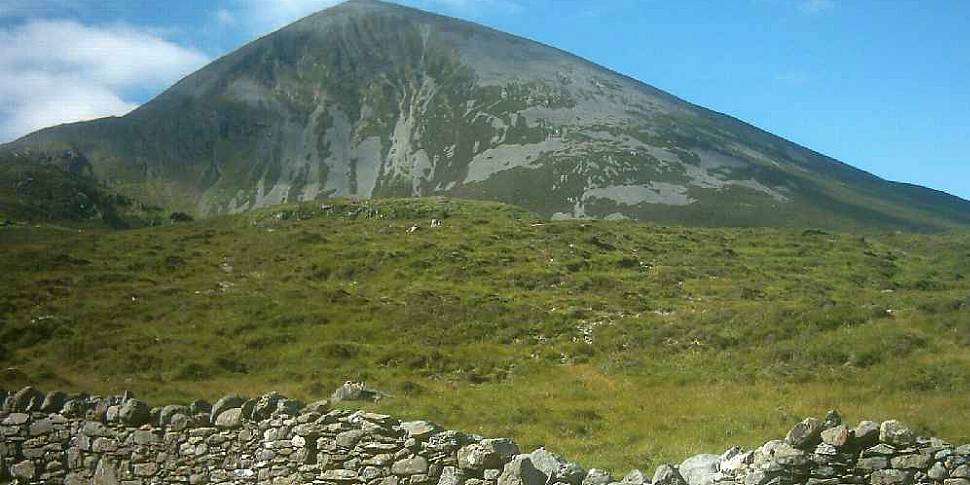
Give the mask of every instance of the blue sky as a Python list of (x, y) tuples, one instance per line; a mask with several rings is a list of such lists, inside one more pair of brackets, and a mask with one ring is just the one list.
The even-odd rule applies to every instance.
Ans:
[[(970, 2), (961, 0), (665, 0), (398, 0), (406, 4), (472, 20), (564, 49), (670, 92), (689, 101), (717, 110), (889, 179), (916, 183), (970, 198)], [(37, 128), (66, 121), (121, 114), (142, 103), (184, 75), (257, 36), (330, 4), (335, 0), (98, 0), (0, 0), (0, 141), (9, 140)]]

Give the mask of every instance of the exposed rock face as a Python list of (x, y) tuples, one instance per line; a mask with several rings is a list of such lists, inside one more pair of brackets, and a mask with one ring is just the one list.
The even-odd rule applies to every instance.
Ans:
[[(908, 427), (891, 420), (881, 425), (883, 442), (859, 442), (832, 438), (854, 432), (830, 421), (821, 425), (833, 430), (811, 449), (801, 449), (778, 439), (749, 452), (736, 447), (720, 455), (700, 455), (687, 459), (678, 467), (662, 464), (653, 475), (653, 484), (638, 470), (633, 470), (617, 483), (607, 471), (584, 468), (542, 448), (525, 455), (509, 439), (488, 439), (438, 427), (423, 421), (402, 423), (392, 417), (363, 411), (331, 410), (325, 405), (304, 406), (273, 392), (251, 402), (262, 403), (259, 409), (272, 409), (266, 417), (253, 421), (255, 404), (246, 409), (243, 399), (232, 396), (213, 405), (214, 420), (203, 405), (163, 406), (139, 427), (128, 424), (141, 422), (149, 405), (131, 398), (68, 396), (60, 412), (0, 412), (0, 482), (13, 479), (18, 484), (67, 484), (142, 485), (157, 484), (484, 485), (840, 485), (970, 485), (970, 446), (956, 447), (941, 440), (916, 437)], [(79, 408), (118, 408), (115, 421), (91, 420), (62, 412)], [(37, 396), (36, 390), (17, 392), (19, 396)], [(854, 429), (865, 431), (873, 426), (865, 424)]]
[(3, 147), (16, 151), (76, 151), (90, 173), (144, 202), (191, 213), (229, 213), (286, 202), (336, 196), (393, 197), (443, 195), (504, 201), (556, 218), (626, 218), (667, 222), (727, 225), (768, 225), (835, 226), (856, 225), (895, 228), (944, 228), (970, 225), (970, 202), (918, 187), (891, 183), (733, 119), (689, 103), (657, 89), (551, 47), (466, 22), (374, 0), (353, 0), (300, 20), (210, 64), (126, 116), (48, 128)]

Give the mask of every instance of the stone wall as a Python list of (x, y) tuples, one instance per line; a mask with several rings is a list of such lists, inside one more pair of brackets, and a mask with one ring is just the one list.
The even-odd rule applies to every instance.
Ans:
[(755, 450), (732, 449), (722, 454), (693, 456), (677, 466), (662, 465), (650, 477), (636, 469), (617, 479), (604, 471), (584, 468), (542, 448), (524, 455), (511, 439), (491, 439), (444, 429), (425, 421), (402, 422), (385, 415), (331, 408), (326, 400), (306, 405), (273, 393), (254, 399), (228, 395), (213, 405), (202, 402), (153, 408), (129, 396), (69, 396), (26, 388), (10, 396), (0, 390), (3, 409), (0, 413), (0, 483), (132, 485), (169, 484), (488, 485), (775, 485), (790, 484), (827, 485), (909, 485), (913, 484), (970, 485), (970, 446), (956, 447), (938, 439), (919, 438), (899, 422), (865, 422), (850, 428), (833, 411), (823, 420), (811, 418), (796, 425), (784, 440), (771, 441)]

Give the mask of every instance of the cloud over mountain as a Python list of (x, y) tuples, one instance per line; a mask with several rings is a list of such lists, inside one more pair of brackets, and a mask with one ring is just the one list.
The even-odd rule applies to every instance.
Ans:
[(0, 139), (9, 140), (49, 125), (126, 113), (137, 106), (140, 93), (163, 88), (205, 64), (210, 59), (202, 52), (182, 46), (161, 37), (151, 30), (123, 24), (87, 25), (75, 21), (35, 19), (0, 30), (0, 43), (6, 47), (0, 51)]

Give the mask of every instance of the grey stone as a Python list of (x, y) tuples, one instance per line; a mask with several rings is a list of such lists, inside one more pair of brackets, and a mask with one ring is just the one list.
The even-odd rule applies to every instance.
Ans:
[(465, 479), (465, 475), (458, 467), (452, 466), (445, 466), (442, 470), (440, 477), (438, 481), (438, 485), (463, 485)]
[(176, 413), (169, 418), (168, 422), (168, 426), (171, 430), (176, 432), (183, 431), (187, 429), (192, 426), (193, 421), (188, 415), (180, 413)]
[[(536, 468), (528, 455), (519, 455), (512, 458), (512, 460), (504, 467), (502, 475), (498, 478), (497, 485), (546, 485), (547, 476)], [(465, 485), (471, 485), (472, 480), (468, 480)]]
[(59, 391), (55, 391), (47, 394), (44, 399), (40, 408), (39, 411), (47, 413), (56, 413), (62, 410), (68, 397), (65, 393)]
[(255, 407), (257, 403), (257, 399), (248, 399), (241, 405), (243, 419), (254, 419)]
[(24, 412), (39, 411), (45, 398), (44, 394), (30, 386), (23, 388), (11, 396), (4, 405), (4, 410), (8, 412)]
[(941, 481), (949, 477), (946, 467), (940, 462), (935, 462), (932, 466), (927, 473), (928, 477), (933, 480), (937, 481)]
[(277, 402), (276, 412), (289, 416), (297, 416), (305, 405), (302, 401), (283, 398)]
[(718, 477), (718, 468), (720, 461), (720, 455), (700, 454), (689, 458), (679, 465), (678, 470), (681, 475), (689, 485), (712, 485)]
[(333, 392), (330, 399), (335, 402), (346, 401), (378, 401), (386, 394), (370, 387), (363, 383), (357, 382), (347, 381)]
[(876, 444), (879, 440), (880, 428), (879, 424), (872, 421), (863, 421), (852, 430), (853, 440), (853, 444), (859, 447), (866, 448)]
[(95, 421), (86, 421), (82, 426), (82, 433), (87, 436), (92, 437), (102, 437), (110, 435), (110, 429), (108, 428), (102, 423)]
[(366, 433), (360, 430), (351, 430), (349, 431), (343, 432), (337, 435), (335, 441), (337, 446), (346, 449), (353, 449)]
[[(546, 481), (549, 483), (554, 483), (558, 481), (562, 469), (567, 466), (568, 462), (561, 456), (542, 448), (538, 448), (528, 455), (531, 461), (533, 466), (547, 477)], [(573, 477), (572, 483), (576, 485), (580, 484), (587, 474), (583, 469), (578, 477)]]
[(181, 415), (186, 416), (190, 415), (190, 411), (188, 407), (183, 405), (167, 405), (162, 408), (159, 415), (159, 424), (162, 426), (169, 426), (176, 415)]
[(561, 467), (554, 478), (561, 484), (576, 485), (581, 484), (587, 475), (586, 470), (580, 465), (576, 463), (566, 463), (565, 466)]
[(889, 469), (877, 470), (870, 475), (870, 485), (908, 485), (913, 483), (913, 474), (908, 471)]
[(90, 485), (121, 485), (117, 471), (117, 465), (105, 458), (98, 460), (95, 472)]
[(814, 477), (807, 480), (806, 485), (839, 485), (842, 483), (842, 479), (838, 478), (816, 478)]
[(881, 442), (894, 446), (907, 446), (912, 445), (915, 441), (915, 436), (912, 430), (896, 420), (892, 420), (881, 423), (879, 437)]
[(6, 426), (17, 426), (22, 425), (28, 422), (30, 418), (30, 415), (25, 413), (12, 413), (2, 420), (2, 424)]
[(927, 470), (933, 461), (931, 456), (923, 454), (910, 454), (893, 457), (890, 462), (892, 467), (898, 469), (923, 470)]
[(133, 464), (133, 474), (137, 477), (151, 477), (155, 475), (158, 470), (158, 466), (154, 463), (145, 463), (141, 464)]
[(832, 428), (843, 424), (841, 414), (836, 410), (831, 410), (827, 412), (823, 425), (825, 429)]
[(783, 467), (794, 467), (796, 468), (805, 466), (809, 464), (809, 458), (806, 452), (800, 449), (794, 447), (786, 441), (784, 442), (773, 442), (770, 447), (767, 443), (762, 449), (762, 454), (769, 459), (772, 464)]
[(92, 399), (88, 408), (85, 414), (85, 418), (92, 421), (106, 422), (107, 411), (111, 404), (109, 401), (98, 398), (99, 399)]
[(656, 470), (652, 481), (653, 485), (686, 485), (686, 482), (675, 467), (668, 464), (662, 464)]
[(823, 422), (816, 418), (807, 418), (794, 426), (787, 435), (785, 441), (795, 448), (806, 450), (814, 448), (821, 440), (821, 433), (824, 429)]
[(215, 426), (221, 429), (235, 429), (241, 427), (242, 423), (242, 409), (237, 407), (237, 408), (226, 409), (221, 411), (215, 420)]
[(149, 423), (150, 419), (150, 408), (147, 403), (136, 399), (127, 399), (120, 407), (118, 414), (119, 421), (126, 426), (131, 427), (139, 427)]
[(823, 442), (816, 447), (814, 451), (815, 454), (821, 456), (834, 456), (839, 454), (838, 449), (834, 446)]
[(230, 394), (219, 399), (212, 407), (210, 414), (211, 423), (216, 423), (217, 419), (221, 413), (234, 408), (240, 408), (246, 400), (246, 398), (237, 394)]
[(29, 428), (29, 432), (31, 436), (38, 436), (45, 435), (49, 433), (53, 430), (54, 426), (52, 422), (48, 417), (43, 419), (37, 420), (32, 423)]
[(852, 435), (850, 430), (843, 425), (840, 424), (824, 430), (821, 432), (820, 436), (823, 443), (828, 444), (837, 448), (841, 448), (847, 445), (851, 441)]
[(134, 443), (138, 445), (149, 445), (149, 444), (161, 442), (161, 437), (157, 434), (151, 431), (143, 430), (136, 430), (131, 434), (131, 438)]
[(965, 464), (970, 463), (970, 458), (957, 454), (955, 454), (948, 457), (944, 460), (944, 463), (949, 470), (954, 470), (961, 466)]
[(80, 399), (69, 399), (64, 405), (61, 411), (60, 411), (63, 416), (71, 418), (78, 418), (83, 416), (86, 412), (88, 408), (88, 404)]
[(812, 469), (810, 473), (812, 477), (822, 479), (829, 479), (837, 477), (840, 475), (840, 470), (832, 466), (823, 465), (821, 466), (817, 466)]
[(194, 415), (203, 414), (210, 414), (212, 411), (212, 405), (206, 401), (202, 400), (197, 400), (190, 403), (189, 408), (190, 414)]
[(621, 481), (622, 484), (627, 485), (643, 485), (647, 483), (647, 479), (641, 470), (637, 469), (632, 469), (625, 475)]
[(359, 480), (358, 474), (356, 471), (343, 469), (332, 469), (324, 471), (321, 477), (325, 480), (339, 482), (355, 482)]
[(970, 485), (970, 479), (962, 478), (951, 478), (943, 481), (943, 485)]
[(325, 414), (330, 411), (331, 408), (329, 400), (319, 400), (311, 403), (306, 406), (303, 410), (304, 413), (310, 413), (312, 412), (320, 414)]
[(950, 478), (970, 478), (970, 465), (963, 464), (956, 467), (950, 474)]
[(260, 397), (255, 404), (253, 411), (253, 419), (257, 421), (266, 419), (270, 417), (274, 411), (278, 409), (280, 401), (284, 400), (286, 398), (274, 391)]
[(878, 456), (894, 456), (899, 454), (897, 450), (891, 446), (886, 444), (879, 444), (877, 445), (866, 449), (862, 452), (861, 456), (865, 457)]
[(433, 423), (426, 421), (410, 421), (401, 423), (401, 428), (407, 433), (409, 437), (413, 438), (419, 441), (424, 441), (440, 429), (439, 427)]
[(765, 485), (772, 481), (776, 476), (763, 471), (755, 471), (745, 475), (744, 480), (744, 485)]
[(460, 468), (467, 470), (475, 470), (479, 471), (489, 468), (501, 468), (519, 453), (518, 446), (510, 440), (506, 439), (490, 439), (468, 445), (458, 450), (457, 461)]
[(395, 475), (412, 475), (423, 474), (428, 471), (428, 461), (423, 457), (419, 456), (415, 456), (407, 459), (396, 461), (391, 468), (391, 473)]
[(612, 476), (607, 472), (603, 470), (592, 468), (587, 473), (585, 477), (582, 481), (582, 485), (609, 485), (612, 481)]
[(370, 481), (381, 477), (382, 471), (380, 468), (372, 466), (367, 466), (360, 472), (360, 476), (362, 480), (366, 481)]
[(861, 458), (856, 463), (856, 468), (868, 472), (890, 468), (889, 459), (881, 456), (872, 456), (874, 457)]
[(36, 469), (35, 465), (32, 461), (26, 460), (13, 465), (10, 469), (11, 475), (16, 478), (23, 480), (32, 480), (36, 474)]
[(120, 405), (113, 405), (108, 407), (106, 412), (105, 417), (106, 422), (111, 423), (115, 423), (119, 422)]

